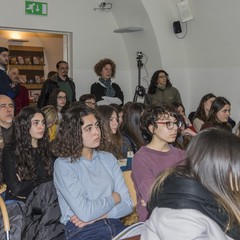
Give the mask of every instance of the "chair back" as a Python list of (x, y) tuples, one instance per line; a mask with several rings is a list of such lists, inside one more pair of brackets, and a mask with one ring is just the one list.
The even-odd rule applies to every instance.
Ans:
[(10, 230), (10, 223), (8, 214), (6, 206), (4, 201), (1, 196), (0, 194), (0, 207), (2, 215), (4, 226), (4, 227), (6, 238), (8, 240), (10, 239), (10, 234), (9, 236)]
[(123, 172), (123, 176), (125, 180), (125, 182), (127, 186), (130, 196), (133, 202), (134, 207), (136, 206), (137, 202), (136, 190), (135, 189), (134, 184), (131, 177), (131, 172), (132, 172), (130, 169), (129, 171), (125, 171)]

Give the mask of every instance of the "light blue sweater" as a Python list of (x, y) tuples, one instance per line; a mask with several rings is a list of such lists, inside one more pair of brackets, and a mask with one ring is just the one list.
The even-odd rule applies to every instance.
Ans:
[[(61, 221), (64, 225), (69, 221), (71, 216), (75, 215), (84, 222), (87, 222), (98, 218), (107, 213), (108, 218), (120, 218), (131, 213), (133, 205), (123, 178), (122, 173), (115, 157), (110, 153), (94, 150), (92, 160), (88, 160), (82, 157), (75, 162), (71, 162), (69, 158), (59, 158), (55, 161), (54, 168), (54, 182), (57, 192), (62, 216)], [(111, 196), (112, 192), (116, 192), (120, 194), (121, 198), (121, 202), (116, 205), (114, 203), (113, 197)]]

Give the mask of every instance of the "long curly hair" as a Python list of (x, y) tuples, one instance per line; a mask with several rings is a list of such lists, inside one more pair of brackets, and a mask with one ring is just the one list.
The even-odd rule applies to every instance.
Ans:
[(44, 167), (48, 175), (51, 176), (53, 168), (52, 161), (52, 157), (48, 147), (48, 133), (46, 127), (44, 134), (42, 138), (38, 140), (38, 146), (35, 150), (32, 146), (32, 138), (29, 132), (31, 125), (31, 120), (36, 113), (41, 113), (45, 119), (44, 113), (40, 109), (33, 107), (28, 106), (22, 109), (15, 119), (13, 126), (13, 132), (12, 141), (15, 145), (16, 165), (17, 173), (21, 180), (36, 180), (37, 178), (35, 171), (36, 169), (36, 164), (34, 155), (36, 154), (40, 155), (43, 160)]
[(110, 76), (114, 78), (115, 77), (116, 69), (116, 64), (110, 59), (106, 58), (104, 59), (99, 60), (99, 62), (95, 64), (94, 69), (95, 73), (99, 76), (101, 76), (102, 69), (108, 64), (110, 64), (112, 69), (112, 76)]
[(54, 89), (50, 96), (49, 101), (49, 105), (53, 105), (57, 110), (57, 98), (59, 93), (62, 92), (66, 94), (66, 102), (65, 106), (61, 109), (61, 113), (65, 112), (69, 107), (70, 103), (67, 97), (67, 93), (63, 90), (59, 89), (61, 88), (57, 88), (55, 89)]
[(122, 139), (121, 134), (119, 128), (116, 133), (117, 134), (113, 134), (111, 129), (110, 126), (110, 119), (113, 113), (116, 112), (117, 116), (118, 116), (117, 110), (112, 106), (108, 105), (101, 105), (97, 107), (97, 113), (100, 119), (100, 122), (103, 130), (102, 139), (103, 140), (100, 149), (111, 153), (114, 154), (117, 159), (121, 159), (122, 157), (122, 151), (121, 153), (122, 147)]
[(149, 88), (148, 89), (148, 93), (151, 94), (155, 94), (156, 92), (157, 87), (158, 83), (158, 77), (160, 73), (164, 73), (166, 75), (167, 79), (166, 87), (172, 87), (172, 85), (169, 78), (169, 74), (164, 70), (157, 70), (157, 72), (156, 70), (152, 76)]
[(56, 137), (53, 141), (51, 145), (51, 149), (54, 155), (59, 157), (70, 158), (73, 163), (75, 161), (82, 156), (83, 145), (82, 132), (82, 127), (84, 123), (83, 121), (83, 117), (93, 114), (99, 121), (95, 110), (87, 107), (83, 105), (78, 105), (80, 106), (75, 106), (70, 108), (64, 113), (60, 124), (58, 133)]

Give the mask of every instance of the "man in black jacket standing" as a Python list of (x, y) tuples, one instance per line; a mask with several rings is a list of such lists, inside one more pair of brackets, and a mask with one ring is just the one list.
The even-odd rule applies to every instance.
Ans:
[(75, 102), (76, 100), (75, 85), (72, 79), (68, 77), (68, 73), (69, 67), (67, 62), (63, 61), (59, 61), (56, 65), (57, 71), (57, 75), (53, 76), (52, 78), (48, 79), (44, 82), (43, 86), (38, 102), (38, 107), (41, 108), (47, 105), (49, 101), (49, 98), (54, 89), (59, 88), (67, 93), (67, 97), (70, 103)]

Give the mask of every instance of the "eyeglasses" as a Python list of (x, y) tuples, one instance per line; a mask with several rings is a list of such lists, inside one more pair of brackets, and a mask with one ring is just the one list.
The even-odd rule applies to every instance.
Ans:
[(93, 106), (97, 106), (97, 104), (93, 102), (85, 102), (85, 104), (88, 104)]
[(66, 96), (58, 96), (57, 99), (62, 99), (66, 100)]
[(167, 76), (160, 76), (157, 78), (167, 78)]
[(160, 124), (165, 124), (168, 129), (171, 130), (175, 127), (173, 126), (176, 125), (178, 129), (179, 128), (182, 126), (182, 122), (181, 121), (171, 122), (173, 121), (164, 122), (158, 121), (155, 123)]

